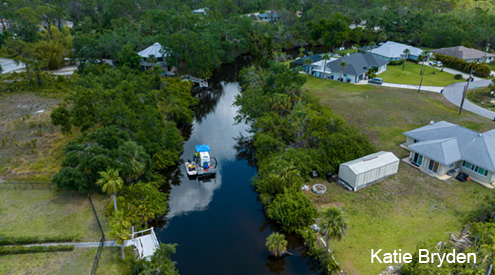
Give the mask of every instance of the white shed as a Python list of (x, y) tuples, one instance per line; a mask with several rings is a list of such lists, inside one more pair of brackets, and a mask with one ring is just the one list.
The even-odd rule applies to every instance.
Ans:
[(399, 160), (393, 153), (381, 151), (355, 160), (340, 164), (338, 178), (338, 182), (351, 190), (356, 191), (367, 186), (372, 184), (389, 176), (397, 173), (399, 164)]

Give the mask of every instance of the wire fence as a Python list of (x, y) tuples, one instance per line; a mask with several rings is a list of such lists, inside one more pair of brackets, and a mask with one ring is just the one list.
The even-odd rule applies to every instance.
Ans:
[(88, 196), (89, 200), (91, 205), (100, 229), (101, 235), (100, 241), (94, 261), (91, 273), (91, 275), (95, 275), (99, 262), (101, 256), (102, 250), (104, 246), (105, 240), (104, 233), (98, 217), (95, 209), (90, 196)]
[(21, 190), (55, 190), (56, 188), (56, 184), (51, 183), (47, 182), (0, 182), (0, 189)]

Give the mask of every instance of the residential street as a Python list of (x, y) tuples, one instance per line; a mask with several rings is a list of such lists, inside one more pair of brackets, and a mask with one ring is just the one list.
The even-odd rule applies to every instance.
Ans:
[[(463, 83), (456, 83), (448, 86), (444, 88), (443, 95), (450, 101), (454, 104), (458, 106), (460, 105), (462, 98), (463, 90), (466, 83), (462, 82)], [(465, 100), (463, 108), (465, 110), (467, 110), (485, 117), (489, 118), (493, 120), (495, 117), (495, 112), (486, 109), (478, 106), (471, 102), (467, 100)], [(488, 86), (491, 82), (491, 80), (483, 80), (479, 81), (470, 82), (469, 87), (470, 89), (467, 94), (468, 99), (472, 93), (472, 89), (476, 86), (477, 87), (483, 87)]]
[(3, 74), (12, 72), (13, 71), (24, 68), (24, 65), (22, 64), (16, 65), (13, 60), (2, 58), (0, 58), (0, 65), (2, 66), (3, 70)]

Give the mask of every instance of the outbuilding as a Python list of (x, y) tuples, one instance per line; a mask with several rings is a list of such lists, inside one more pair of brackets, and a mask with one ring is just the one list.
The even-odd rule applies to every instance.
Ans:
[(381, 152), (374, 153), (355, 160), (340, 164), (338, 178), (338, 183), (350, 190), (356, 191), (383, 179), (398, 172), (399, 160), (392, 152), (379, 151)]

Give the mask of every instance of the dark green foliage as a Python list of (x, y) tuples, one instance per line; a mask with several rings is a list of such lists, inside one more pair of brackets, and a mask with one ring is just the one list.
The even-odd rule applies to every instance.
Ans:
[(491, 74), (491, 67), (485, 64), (477, 62), (468, 62), (459, 58), (454, 57), (440, 54), (435, 54), (436, 59), (442, 62), (444, 66), (465, 72), (465, 73), (470, 74), (472, 68), (475, 70), (474, 74), (475, 76), (486, 77)]
[(136, 52), (133, 46), (129, 43), (122, 48), (122, 49), (119, 54), (119, 66), (121, 67), (126, 66), (132, 69), (136, 69), (136, 70), (140, 69), (140, 62), (141, 58)]
[(31, 244), (40, 243), (61, 242), (70, 242), (77, 238), (73, 237), (75, 236), (66, 236), (44, 237), (8, 237), (0, 236), (0, 246), (5, 245), (16, 245)]
[(128, 182), (132, 182), (140, 178), (149, 178), (150, 176), (152, 165), (151, 159), (142, 146), (137, 145), (135, 141), (131, 141), (128, 133), (119, 129), (116, 125), (99, 129), (98, 130), (85, 136), (76, 142), (70, 142), (64, 150), (66, 157), (62, 162), (62, 169), (53, 177), (52, 182), (56, 183), (58, 187), (85, 192), (89, 191), (94, 187), (94, 183), (100, 178), (98, 172), (107, 170), (107, 168), (119, 169), (121, 177)]
[(404, 63), (404, 59), (400, 59), (402, 60), (390, 61), (389, 61), (388, 65), (394, 66), (403, 65)]
[(28, 247), (24, 246), (4, 246), (0, 247), (0, 255), (18, 254), (35, 253), (53, 252), (68, 251), (73, 251), (74, 249), (74, 245), (56, 245), (52, 246), (32, 246)]
[(70, 116), (70, 114), (68, 110), (63, 107), (59, 107), (55, 109), (54, 109), (50, 115), (50, 117), (52, 120), (52, 124), (56, 126), (62, 126), (61, 129), (62, 133), (67, 134), (71, 131)]
[(292, 232), (306, 227), (313, 223), (317, 213), (316, 209), (305, 195), (300, 192), (300, 188), (286, 188), (283, 193), (278, 195), (275, 199), (267, 208), (268, 217), (271, 219), (276, 220), (286, 232)]
[(462, 78), (462, 74), (457, 74), (453, 77), (457, 80), (463, 79)]
[(179, 274), (174, 264), (170, 259), (171, 255), (176, 253), (177, 244), (164, 244), (162, 243), (152, 256), (148, 260), (146, 259), (135, 260), (131, 261), (131, 274), (134, 275), (157, 274), (175, 275)]

